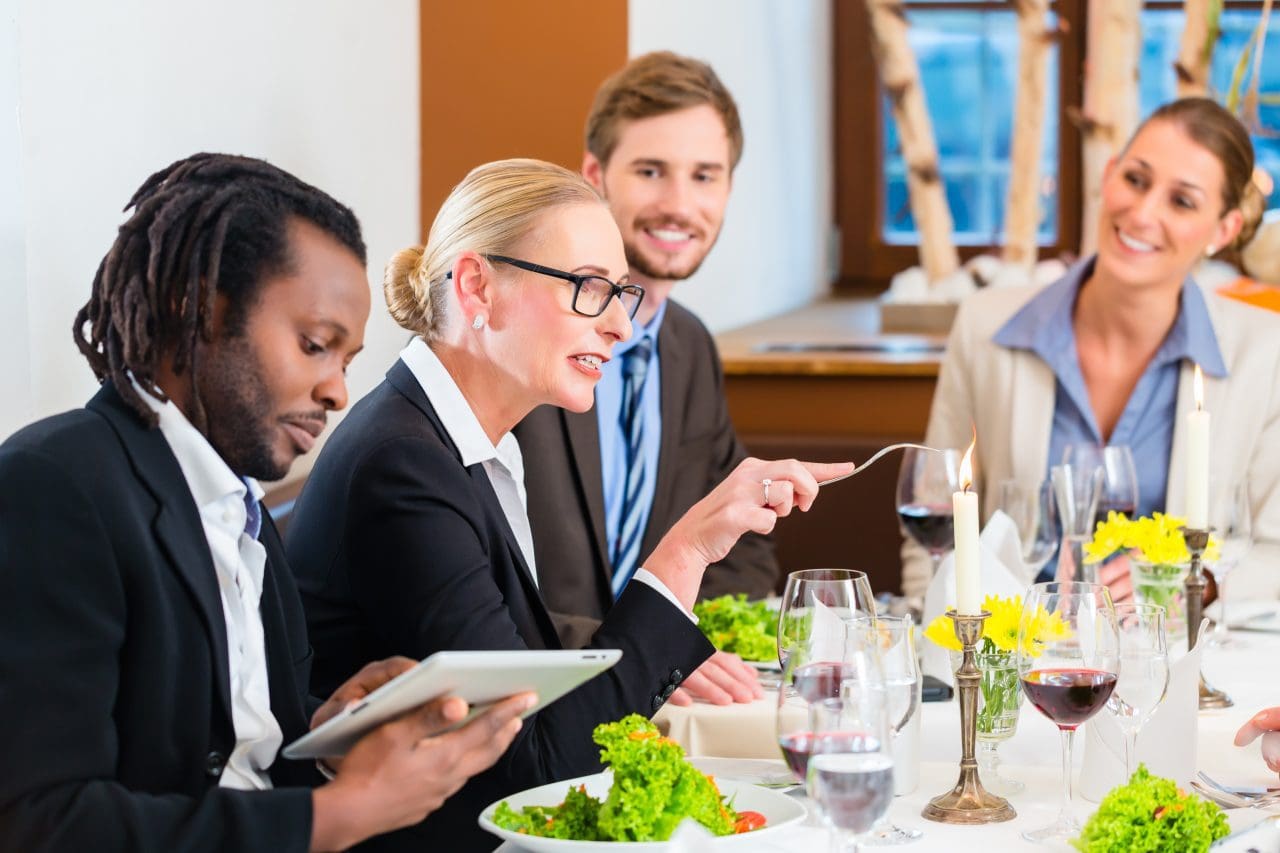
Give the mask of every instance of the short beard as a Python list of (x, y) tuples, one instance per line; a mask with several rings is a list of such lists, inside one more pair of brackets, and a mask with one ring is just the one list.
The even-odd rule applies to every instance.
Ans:
[(235, 474), (267, 481), (279, 480), (287, 474), (292, 461), (282, 464), (274, 457), (270, 417), (272, 409), (270, 393), (262, 379), (263, 369), (246, 336), (242, 334), (225, 337), (214, 351), (204, 348), (205, 358), (198, 362), (195, 388), (201, 399), (207, 426), (206, 438)]
[(694, 261), (686, 268), (660, 267), (653, 263), (638, 250), (633, 242), (624, 240), (624, 250), (629, 269), (633, 276), (638, 275), (652, 281), (683, 281), (693, 276), (697, 271), (710, 253), (710, 249)]

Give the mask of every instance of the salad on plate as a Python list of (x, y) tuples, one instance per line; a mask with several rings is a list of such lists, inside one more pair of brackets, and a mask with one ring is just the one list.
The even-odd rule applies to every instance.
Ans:
[(694, 614), (698, 620), (698, 626), (718, 650), (731, 652), (750, 662), (777, 664), (777, 610), (764, 601), (749, 602), (744, 594), (736, 594), (700, 601), (694, 605)]

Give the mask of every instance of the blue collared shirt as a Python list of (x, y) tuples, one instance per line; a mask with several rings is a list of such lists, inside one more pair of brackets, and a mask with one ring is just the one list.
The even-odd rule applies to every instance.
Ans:
[(1224, 378), (1227, 373), (1202, 292), (1190, 277), (1183, 283), (1179, 308), (1173, 326), (1137, 382), (1108, 441), (1104, 442), (1090, 403), (1079, 360), (1072, 322), (1073, 307), (1081, 284), (1092, 274), (1092, 257), (1073, 266), (1064, 277), (1034, 297), (995, 333), (994, 342), (1002, 346), (1032, 351), (1051, 368), (1056, 378), (1055, 399), (1048, 458), (1050, 465), (1060, 464), (1069, 443), (1125, 445), (1131, 448), (1138, 480), (1139, 491), (1136, 512), (1140, 516), (1164, 509), (1176, 413), (1180, 365), (1183, 358), (1198, 363), (1206, 374)]
[[(644, 475), (640, 493), (643, 510), (640, 529), (645, 530), (656, 487), (656, 478), (661, 438), (660, 358), (658, 336), (665, 314), (666, 300), (644, 327), (635, 326), (631, 339), (614, 347), (610, 361), (602, 365), (602, 376), (595, 389), (595, 404), (600, 440), (608, 554), (613, 554), (619, 531), (626, 475), (626, 436), (620, 424), (622, 399), (624, 355), (646, 335), (654, 341), (643, 386), (641, 403), (644, 428), (643, 441)], [(648, 555), (640, 554), (641, 561)]]

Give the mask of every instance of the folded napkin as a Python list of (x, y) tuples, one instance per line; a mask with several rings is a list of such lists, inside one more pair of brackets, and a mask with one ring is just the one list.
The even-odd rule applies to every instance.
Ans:
[[(1200, 660), (1209, 620), (1203, 620), (1196, 647), (1176, 660), (1171, 659), (1169, 687), (1165, 699), (1139, 733), (1134, 764), (1144, 763), (1152, 774), (1172, 779), (1185, 788), (1194, 777), (1197, 751)], [(1105, 709), (1085, 724), (1085, 750), (1079, 788), (1084, 798), (1097, 802), (1117, 785), (1124, 783), (1124, 736), (1116, 718)]]
[[(1022, 560), (1022, 550), (1017, 527), (1013, 520), (1001, 511), (996, 511), (988, 521), (980, 536), (979, 547), (980, 588), (983, 596), (992, 595), (1003, 597), (1022, 596), (1031, 582), (1030, 572)], [(953, 552), (945, 557), (926, 592), (922, 624), (926, 626), (953, 606), (955, 602), (955, 561)], [(951, 686), (954, 682), (950, 657), (947, 651), (926, 640), (921, 647), (922, 672), (940, 679)]]

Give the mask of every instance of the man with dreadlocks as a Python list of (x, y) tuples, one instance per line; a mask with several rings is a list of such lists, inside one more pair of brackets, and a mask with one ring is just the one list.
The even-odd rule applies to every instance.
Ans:
[(322, 705), (307, 698), (310, 656), (300, 602), (256, 478), (277, 479), (314, 444), (329, 411), (346, 406), (345, 368), (361, 346), (370, 300), (363, 242), (353, 213), (320, 191), (260, 160), (201, 153), (150, 176), (125, 208), (134, 210), (97, 271), (90, 300), (75, 319), (74, 337), (103, 386), (86, 407), (31, 424), (0, 446), (0, 701), (0, 851), (337, 850), (381, 832), (418, 822), (475, 773), (493, 763), (509, 745), (532, 696), (514, 697), (456, 731), (428, 738), (466, 713), (460, 700), (432, 703), (377, 729), (358, 743), (326, 785), (315, 767), (277, 757), (278, 748), (324, 719), (413, 664), (401, 658), (368, 665)]

